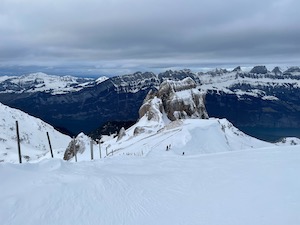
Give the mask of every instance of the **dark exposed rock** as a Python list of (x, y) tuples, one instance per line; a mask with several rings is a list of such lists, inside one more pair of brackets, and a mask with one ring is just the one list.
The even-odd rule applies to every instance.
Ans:
[(286, 71), (284, 71), (283, 75), (288, 75), (286, 76), (291, 75), (292, 75), (292, 74), (297, 72), (300, 73), (300, 68), (296, 66), (288, 68)]
[(82, 140), (81, 139), (81, 135), (79, 134), (76, 138), (71, 140), (64, 154), (63, 160), (69, 160), (73, 158), (76, 155), (74, 154), (83, 153), (85, 150), (85, 146)]
[(132, 121), (109, 121), (105, 123), (101, 126), (90, 133), (89, 135), (93, 140), (100, 139), (101, 137), (101, 135), (110, 135), (117, 132), (118, 131), (123, 127), (126, 129), (127, 129), (137, 122), (134, 120)]
[(255, 66), (250, 72), (250, 73), (259, 74), (267, 74), (268, 72), (267, 68), (265, 67), (267, 66)]
[(169, 70), (162, 73), (158, 74), (158, 79), (162, 82), (166, 80), (173, 80), (177, 81), (182, 80), (185, 78), (189, 77), (193, 79), (197, 84), (199, 84), (201, 83), (197, 75), (190, 70), (189, 69), (185, 69), (183, 70), (175, 71)]
[(123, 127), (122, 127), (119, 132), (118, 134), (117, 141), (121, 140), (126, 134), (125, 128)]
[(242, 70), (240, 66), (239, 66), (235, 68), (231, 71), (234, 72), (241, 72)]
[(146, 128), (137, 126), (134, 130), (134, 134), (135, 136), (141, 134), (141, 133), (145, 133), (145, 129)]
[(280, 68), (279, 67), (275, 67), (272, 71), (272, 73), (274, 73), (276, 75), (282, 75), (282, 72)]

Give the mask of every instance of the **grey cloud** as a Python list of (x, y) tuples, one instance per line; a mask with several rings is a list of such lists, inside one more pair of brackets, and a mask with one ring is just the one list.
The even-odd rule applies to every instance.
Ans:
[(226, 1), (216, 0), (187, 0), (183, 1), (159, 0), (100, 0), (91, 0), (87, 1), (73, 0), (55, 1), (45, 0), (41, 1), (35, 0), (19, 1), (2, 0), (0, 4), (0, 66), (15, 65), (28, 65), (65, 67), (88, 68), (95, 67), (98, 72), (109, 71), (109, 64), (114, 72), (137, 69), (142, 68), (164, 68), (175, 66), (216, 65), (250, 63), (272, 63), (272, 59), (278, 62), (293, 63), (300, 57), (300, 27), (299, 22), (300, 16), (297, 11), (300, 7), (299, 1), (291, 0), (253, 0), (249, 1), (231, 0)]

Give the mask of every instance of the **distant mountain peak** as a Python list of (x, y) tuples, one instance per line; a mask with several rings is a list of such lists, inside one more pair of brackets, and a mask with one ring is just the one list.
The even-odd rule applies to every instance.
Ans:
[(276, 75), (281, 75), (283, 73), (279, 67), (278, 66), (276, 67), (272, 70), (272, 74), (273, 73)]
[(100, 77), (96, 80), (97, 85), (98, 84), (99, 84), (109, 79), (109, 78), (105, 76), (102, 76)]
[(298, 72), (299, 73), (300, 72), (300, 68), (298, 66), (294, 66), (289, 68), (284, 72)]
[(233, 72), (241, 72), (242, 70), (240, 66), (235, 67), (232, 71)]
[(256, 66), (251, 69), (250, 73), (257, 74), (267, 74), (268, 72), (267, 68), (266, 67), (266, 66), (259, 65), (261, 66)]

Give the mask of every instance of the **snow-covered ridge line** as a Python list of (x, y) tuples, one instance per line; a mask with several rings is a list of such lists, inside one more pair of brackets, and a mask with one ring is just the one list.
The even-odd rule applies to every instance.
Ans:
[[(269, 87), (276, 88), (284, 87), (285, 88), (300, 88), (300, 67), (291, 67), (284, 71), (277, 67), (270, 71), (264, 66), (257, 66), (247, 72), (238, 67), (231, 71), (224, 69), (217, 69), (206, 72), (193, 72), (188, 69), (175, 71), (169, 70), (157, 75), (151, 72), (137, 72), (133, 74), (112, 77), (110, 78), (104, 76), (97, 79), (72, 77), (73, 76), (63, 76), (49, 75), (42, 73), (37, 73), (21, 76), (0, 76), (0, 93), (46, 92), (53, 94), (64, 94), (79, 91), (85, 88), (89, 88), (99, 85), (105, 81), (110, 80), (118, 92), (134, 93), (151, 87), (157, 87), (165, 80), (181, 80), (190, 76), (203, 91), (212, 90), (222, 91), (226, 93), (237, 93), (237, 95), (250, 95), (258, 97), (273, 96), (268, 93), (263, 92), (259, 95), (250, 89), (257, 89), (261, 90)], [(249, 90), (244, 90), (247, 85)], [(238, 87), (243, 85), (243, 89)]]
[(66, 76), (49, 75), (44, 73), (38, 72), (40, 73), (34, 73), (26, 75), (18, 76), (6, 76), (0, 77), (0, 93), (21, 93), (25, 92), (29, 93), (36, 92), (45, 92), (53, 94), (62, 94), (70, 92), (78, 91), (82, 89), (87, 86), (89, 86), (91, 82), (94, 82), (94, 79), (88, 78), (80, 78), (68, 75)]

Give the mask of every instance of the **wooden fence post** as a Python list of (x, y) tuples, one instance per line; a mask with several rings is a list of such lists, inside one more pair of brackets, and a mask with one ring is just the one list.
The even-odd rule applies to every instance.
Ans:
[(99, 148), (100, 160), (101, 158), (101, 143), (99, 139)]
[(22, 161), (21, 150), (20, 143), (19, 130), (18, 121), (16, 121), (16, 130), (17, 138), (18, 148), (19, 162), (21, 165)]
[(93, 140), (91, 140), (90, 143), (91, 156), (91, 160), (93, 160)]
[(53, 153), (50, 139), (48, 131), (46, 134), (47, 134), (48, 141), (50, 149), (51, 156), (53, 159)]

